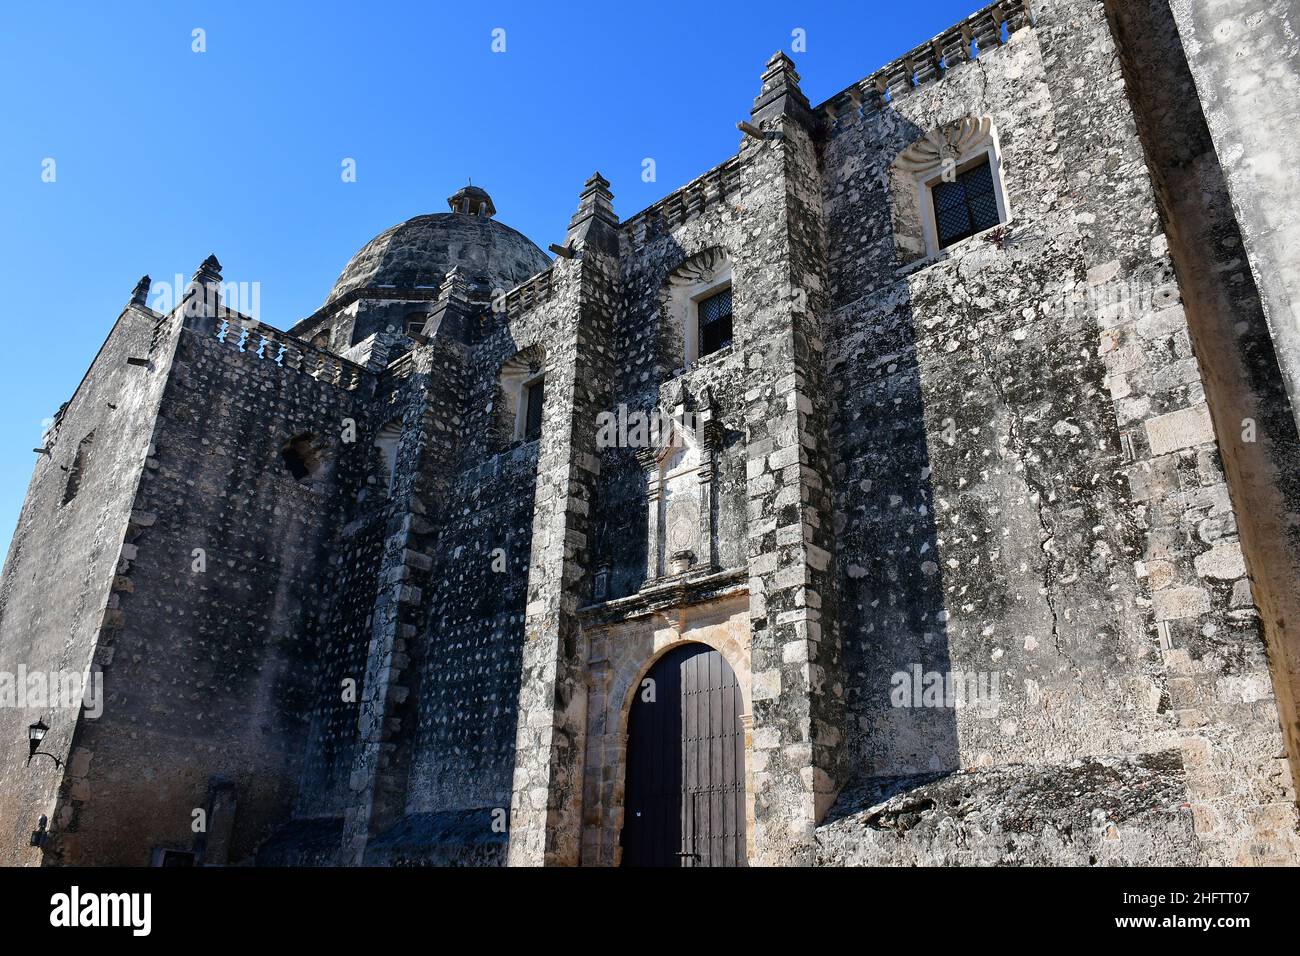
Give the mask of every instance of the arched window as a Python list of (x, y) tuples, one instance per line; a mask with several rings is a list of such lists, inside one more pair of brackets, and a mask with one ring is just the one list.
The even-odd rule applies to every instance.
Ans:
[(545, 396), (545, 350), (538, 344), (523, 350), (502, 365), (499, 378), (501, 406), (500, 431), (506, 443), (513, 441), (531, 441), (540, 437)]
[(733, 295), (731, 262), (721, 249), (713, 248), (693, 255), (676, 268), (667, 278), (660, 294), (660, 302), (669, 326), (667, 333), (669, 366), (688, 367), (700, 359), (731, 346), (733, 338)]
[(890, 168), (891, 213), (900, 263), (904, 265), (938, 253), (958, 242), (1011, 220), (1001, 176), (1001, 163), (996, 132), (989, 116), (966, 116), (933, 130), (901, 152)]

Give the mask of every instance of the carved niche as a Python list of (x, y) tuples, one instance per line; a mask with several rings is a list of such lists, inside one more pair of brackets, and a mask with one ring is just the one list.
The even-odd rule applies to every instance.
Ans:
[(679, 382), (673, 394), (654, 411), (659, 420), (658, 439), (637, 454), (646, 473), (647, 503), (647, 562), (645, 586), (685, 574), (706, 573), (717, 570), (716, 530), (714, 526), (716, 487), (716, 459), (721, 441), (711, 394), (706, 387), (694, 401)]

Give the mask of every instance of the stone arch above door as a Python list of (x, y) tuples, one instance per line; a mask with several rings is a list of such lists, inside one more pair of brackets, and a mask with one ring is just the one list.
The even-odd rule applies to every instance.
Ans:
[(619, 832), (623, 824), (628, 724), (631, 703), (642, 679), (662, 656), (687, 643), (698, 643), (717, 650), (733, 671), (742, 696), (746, 754), (745, 771), (746, 828), (752, 860), (754, 824), (750, 729), (752, 722), (749, 604), (747, 588), (739, 583), (705, 601), (679, 607), (628, 615), (622, 620), (583, 628), (589, 650), (586, 755), (583, 792), (583, 841), (581, 857), (583, 865), (618, 865), (620, 859)]

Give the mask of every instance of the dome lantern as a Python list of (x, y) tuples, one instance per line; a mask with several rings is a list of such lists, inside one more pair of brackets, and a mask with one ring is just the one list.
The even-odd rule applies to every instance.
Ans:
[(491, 218), (495, 214), (496, 209), (489, 194), (480, 187), (468, 184), (455, 192), (447, 201), (452, 212), (462, 214)]

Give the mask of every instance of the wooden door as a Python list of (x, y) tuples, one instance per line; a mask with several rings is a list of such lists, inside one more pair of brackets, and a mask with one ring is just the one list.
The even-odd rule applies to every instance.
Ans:
[(700, 644), (686, 644), (669, 652), (652, 667), (635, 694), (629, 716), (622, 861), (626, 866), (745, 866), (746, 859), (744, 763), (743, 700), (734, 672), (718, 652)]

